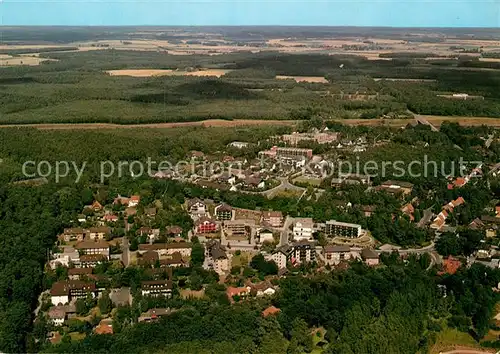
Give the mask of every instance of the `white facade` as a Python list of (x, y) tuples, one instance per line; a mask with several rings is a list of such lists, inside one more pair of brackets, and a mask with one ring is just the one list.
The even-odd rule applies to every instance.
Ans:
[(283, 253), (279, 251), (274, 253), (273, 253), (270, 258), (270, 259), (276, 263), (279, 269), (281, 269), (286, 268), (287, 262), (287, 256)]
[(293, 228), (293, 235), (294, 241), (308, 240), (312, 238), (313, 230), (313, 224), (312, 219), (304, 219), (296, 222)]
[(222, 259), (218, 259), (213, 262), (213, 268), (215, 272), (219, 274), (223, 274), (229, 271), (231, 262), (230, 261), (228, 258), (220, 258)]
[(274, 242), (274, 237), (272, 232), (265, 230), (267, 231), (260, 232), (259, 235), (260, 243), (269, 242)]
[(58, 265), (59, 264), (65, 267), (69, 267), (70, 261), (70, 257), (66, 255), (63, 255), (65, 256), (55, 258), (55, 259), (49, 261), (49, 267), (52, 269), (56, 269)]
[(276, 292), (277, 291), (272, 288), (268, 288), (262, 291), (262, 290), (257, 291), (257, 294), (255, 294), (259, 297), (264, 296), (271, 296), (275, 294)]
[(230, 142), (229, 146), (234, 147), (240, 149), (248, 147), (249, 144), (246, 142), (240, 142), (236, 141), (231, 143)]
[(61, 317), (57, 316), (59, 317), (54, 317), (50, 318), (50, 322), (55, 326), (61, 326), (63, 325), (65, 321), (65, 316)]
[(69, 296), (67, 295), (63, 295), (59, 296), (51, 296), (51, 303), (55, 306), (59, 305), (60, 303), (63, 304), (69, 303)]

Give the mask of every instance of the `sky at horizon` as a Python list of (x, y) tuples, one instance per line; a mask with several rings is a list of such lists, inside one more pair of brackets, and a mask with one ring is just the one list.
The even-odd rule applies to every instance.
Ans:
[(175, 26), (200, 25), (286, 25), (309, 26), (381, 26), (404, 27), (500, 27), (500, 0), (406, 0), (402, 2), (397, 0), (287, 0), (259, 0), (255, 1), (247, 0), (92, 0), (0, 0), (0, 24), (5, 26), (28, 25), (71, 25), (75, 26), (136, 25), (170, 25)]

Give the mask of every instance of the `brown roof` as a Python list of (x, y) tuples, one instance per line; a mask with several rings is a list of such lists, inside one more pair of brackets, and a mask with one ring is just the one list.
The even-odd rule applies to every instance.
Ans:
[(80, 256), (80, 261), (83, 262), (96, 262), (105, 260), (106, 258), (104, 255), (100, 254), (86, 254)]
[(188, 248), (192, 248), (192, 244), (187, 242), (175, 242), (173, 243), (167, 243), (165, 247), (167, 249), (179, 249)]
[(140, 260), (142, 261), (139, 263), (152, 263), (156, 262), (159, 258), (159, 256), (157, 252), (152, 250), (145, 252), (144, 254)]
[(137, 209), (134, 207), (129, 207), (125, 209), (125, 213), (127, 216), (136, 215), (137, 213)]
[(190, 208), (194, 205), (199, 203), (204, 204), (204, 202), (198, 198), (194, 198), (187, 201), (188, 208)]
[(154, 251), (168, 248), (166, 243), (154, 243), (152, 244), (139, 244), (139, 248), (138, 246), (139, 251)]
[(67, 282), (63, 281), (59, 281), (61, 282), (57, 282), (53, 283), (50, 291), (50, 295), (53, 296), (61, 296), (68, 295), (68, 291)]
[(68, 288), (71, 289), (78, 289), (94, 291), (96, 289), (95, 287), (95, 283), (91, 282), (86, 282), (79, 280), (70, 280), (66, 283), (68, 283)]
[(54, 306), (49, 309), (48, 314), (49, 318), (54, 319), (64, 319), (66, 315), (65, 307), (63, 306)]
[(95, 290), (95, 283), (81, 281), (79, 280), (71, 280), (67, 281), (60, 281), (53, 284), (49, 293), (53, 296), (60, 296), (67, 295), (71, 289), (79, 289), (93, 291)]
[(64, 234), (82, 234), (86, 231), (82, 228), (68, 228), (64, 229)]
[(258, 283), (252, 283), (250, 282), (246, 285), (250, 286), (251, 290), (254, 291), (264, 291), (270, 288), (274, 288), (274, 286), (268, 281), (262, 281)]
[(152, 232), (152, 228), (148, 227), (143, 227), (139, 228), (136, 232), (136, 234), (139, 234), (148, 233)]
[(374, 205), (363, 205), (359, 208), (364, 212), (372, 212), (376, 210), (376, 206)]
[(173, 226), (167, 227), (167, 234), (178, 234), (182, 233), (183, 229), (179, 226), (175, 225)]
[(264, 218), (279, 217), (283, 217), (283, 215), (281, 211), (266, 211), (262, 213), (262, 215)]
[(324, 252), (327, 253), (335, 253), (346, 252), (350, 252), (350, 247), (348, 246), (340, 246), (332, 245), (328, 245), (324, 247)]
[(366, 248), (364, 248), (361, 253), (362, 258), (365, 259), (378, 259), (379, 257), (377, 253), (370, 249)]
[(213, 259), (218, 259), (227, 258), (227, 254), (226, 254), (224, 246), (223, 246), (217, 241), (212, 242), (214, 243), (207, 244), (207, 246), (209, 253)]
[(160, 262), (161, 265), (165, 265), (165, 266), (177, 264), (183, 264), (184, 262), (180, 253), (179, 252), (175, 252), (170, 256), (168, 256), (168, 258), (161, 259)]
[(75, 247), (77, 249), (84, 249), (103, 248), (109, 248), (109, 243), (103, 240), (98, 240), (96, 241), (82, 241), (78, 243)]
[(227, 204), (220, 204), (220, 205), (216, 207), (216, 211), (218, 212), (220, 211), (224, 212), (228, 212), (232, 211), (232, 207)]
[(68, 275), (83, 275), (92, 274), (92, 268), (72, 268), (68, 269)]

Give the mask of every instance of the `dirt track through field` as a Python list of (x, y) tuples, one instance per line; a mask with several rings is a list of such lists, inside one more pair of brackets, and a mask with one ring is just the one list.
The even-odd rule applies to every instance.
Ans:
[[(30, 124), (0, 124), (0, 128), (29, 127), (41, 130), (103, 129), (127, 129), (150, 128), (160, 129), (165, 128), (196, 127), (194, 126), (209, 127), (229, 127), (246, 126), (267, 125), (290, 126), (295, 126), (300, 122), (295, 120), (250, 120), (246, 119), (238, 120), (214, 120), (210, 120), (191, 122), (158, 123), (148, 124), (132, 124), (90, 123)], [(475, 126), (486, 125), (500, 128), (500, 118), (476, 117), (451, 117), (420, 115), (418, 116), (424, 118), (433, 125), (438, 126), (445, 121), (456, 122), (462, 125), (471, 126)], [(335, 121), (346, 125), (404, 127), (410, 123), (415, 122), (415, 119), (340, 119)]]

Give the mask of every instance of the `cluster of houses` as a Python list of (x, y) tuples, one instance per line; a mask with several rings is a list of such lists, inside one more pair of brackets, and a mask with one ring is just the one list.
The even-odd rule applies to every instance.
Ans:
[(284, 221), (283, 214), (278, 211), (267, 211), (263, 212), (247, 211), (254, 215), (242, 218), (238, 216), (238, 210), (224, 203), (216, 205), (211, 201), (203, 201), (196, 198), (187, 201), (186, 206), (188, 212), (194, 222), (194, 228), (193, 233), (198, 236), (204, 238), (220, 238), (221, 234), (229, 241), (245, 241), (250, 240), (250, 235), (255, 235), (258, 243), (262, 243), (274, 240), (273, 231), (282, 227)]
[(329, 266), (337, 266), (343, 262), (358, 260), (363, 260), (368, 266), (375, 266), (379, 264), (379, 256), (374, 250), (367, 248), (362, 249), (339, 245), (328, 245), (322, 248), (317, 246), (315, 242), (305, 241), (302, 241), (279, 247), (273, 253), (265, 255), (268, 261), (274, 261), (280, 270), (285, 270), (288, 264), (295, 266), (302, 264), (308, 264), (320, 261)]
[(450, 202), (442, 207), (442, 211), (438, 214), (430, 225), (429, 227), (434, 230), (439, 231), (443, 230), (446, 225), (446, 221), (450, 213), (454, 211), (455, 208), (465, 203), (465, 202), (464, 198), (460, 197), (458, 197), (458, 198)]
[[(113, 294), (123, 292), (125, 300), (117, 303), (132, 303), (130, 290), (105, 288), (100, 275), (95, 273), (96, 267), (103, 262), (121, 261), (125, 267), (132, 264), (145, 269), (150, 279), (141, 281), (139, 290), (143, 296), (169, 298), (173, 295), (172, 268), (189, 267), (192, 245), (182, 237), (186, 234), (182, 228), (174, 225), (162, 230), (149, 227), (141, 227), (136, 230), (136, 236), (143, 240), (137, 247), (137, 251), (129, 252), (127, 243), (117, 242), (114, 223), (119, 220), (126, 225), (128, 216), (152, 218), (156, 215), (156, 208), (138, 208), (141, 201), (140, 196), (124, 197), (119, 195), (113, 202), (114, 206), (111, 211), (96, 201), (84, 209), (85, 220), (77, 220), (81, 225), (65, 229), (58, 238), (59, 245), (47, 265), (52, 269), (62, 266), (67, 268), (67, 278), (54, 283), (49, 291), (51, 307), (47, 313), (53, 324), (60, 326), (75, 315), (75, 302), (88, 297), (97, 298), (105, 291)], [(187, 200), (185, 207), (194, 222), (194, 228), (188, 231), (188, 237), (195, 236), (204, 243), (205, 255), (203, 267), (225, 276), (231, 271), (234, 252), (241, 248), (255, 254), (263, 244), (281, 244), (281, 234), (287, 235), (286, 241), (271, 252), (263, 252), (265, 259), (274, 261), (282, 275), (289, 265), (295, 265), (317, 263), (335, 266), (346, 261), (360, 259), (371, 265), (378, 265), (378, 254), (368, 249), (353, 249), (343, 246), (328, 246), (323, 249), (318, 246), (313, 236), (315, 232), (324, 232), (327, 237), (358, 238), (363, 234), (362, 226), (332, 220), (316, 225), (311, 218), (285, 218), (281, 211), (262, 211), (238, 209), (224, 203), (215, 204), (211, 201), (196, 199)], [(247, 283), (243, 288), (227, 288), (227, 295), (229, 299), (271, 295), (278, 289), (267, 281), (255, 284)], [(141, 315), (141, 321), (152, 321), (170, 312), (165, 309), (154, 309)], [(93, 329), (98, 333), (112, 333), (112, 325), (106, 319)], [(133, 253), (134, 262), (129, 261)]]

